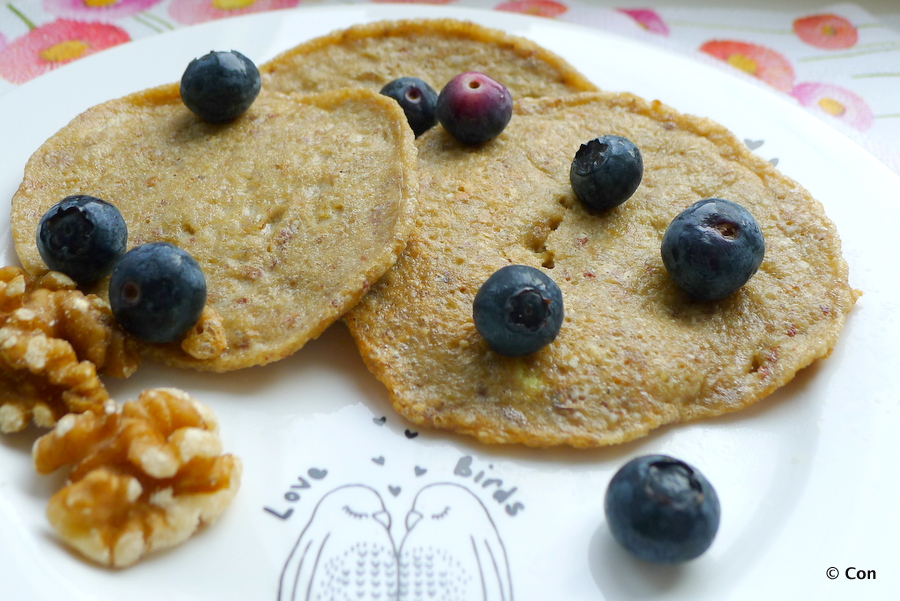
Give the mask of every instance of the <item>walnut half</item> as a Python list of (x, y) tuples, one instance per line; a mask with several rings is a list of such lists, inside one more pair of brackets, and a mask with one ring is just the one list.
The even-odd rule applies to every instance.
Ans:
[(215, 521), (232, 501), (240, 485), (241, 463), (237, 457), (222, 454), (216, 419), (211, 410), (181, 391), (169, 387), (143, 391), (137, 400), (126, 403), (120, 408), (109, 402), (102, 411), (67, 415), (58, 421), (54, 429), (37, 440), (33, 448), (33, 462), (38, 473), (49, 473), (64, 465), (73, 465), (66, 486), (51, 497), (47, 510), (48, 519), (64, 541), (95, 562), (112, 567), (127, 567), (149, 552), (181, 544), (201, 526)]
[(108, 303), (93, 295), (85, 295), (75, 289), (75, 282), (63, 274), (52, 272), (32, 278), (16, 267), (1, 267), (0, 272), (0, 432), (19, 432), (33, 419), (38, 426), (50, 427), (66, 413), (102, 409), (103, 404), (109, 397), (97, 374), (126, 378), (137, 368), (139, 360), (135, 344), (114, 322)]

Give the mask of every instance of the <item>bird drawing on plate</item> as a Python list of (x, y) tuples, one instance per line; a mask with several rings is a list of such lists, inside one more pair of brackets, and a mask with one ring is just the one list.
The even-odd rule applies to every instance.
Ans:
[(379, 494), (368, 486), (354, 484), (340, 487), (322, 497), (287, 560), (283, 570), (279, 587), (278, 601), (333, 601), (386, 600), (397, 599), (397, 567), (395, 550), (390, 534), (390, 517)]
[(513, 601), (512, 586), (505, 549), (487, 510), (478, 498), (465, 487), (451, 483), (439, 483), (424, 487), (417, 495), (406, 519), (407, 532), (398, 551), (398, 600), (405, 601)]

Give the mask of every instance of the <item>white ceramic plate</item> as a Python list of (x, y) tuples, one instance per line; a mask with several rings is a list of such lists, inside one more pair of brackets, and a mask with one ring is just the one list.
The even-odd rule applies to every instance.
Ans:
[[(378, 494), (392, 519), (390, 536), (398, 547), (406, 531), (406, 517), (423, 488), (457, 500), (455, 533), (483, 535), (502, 566), (500, 582), (487, 586), (488, 599), (550, 600), (687, 599), (888, 599), (900, 589), (898, 486), (900, 369), (896, 240), (900, 231), (899, 179), (851, 142), (783, 98), (700, 58), (675, 55), (637, 41), (552, 21), (499, 13), (414, 6), (358, 6), (302, 9), (220, 21), (132, 43), (93, 56), (46, 75), (0, 98), (0, 197), (12, 198), (28, 156), (50, 135), (87, 106), (150, 86), (177, 80), (189, 60), (212, 49), (238, 49), (259, 62), (306, 39), (359, 21), (416, 16), (451, 16), (470, 19), (528, 37), (564, 56), (602, 88), (629, 90), (720, 121), (744, 138), (763, 143), (756, 150), (819, 197), (841, 232), (854, 286), (865, 291), (832, 355), (803, 372), (787, 387), (750, 409), (731, 416), (662, 429), (636, 443), (592, 451), (493, 448), (445, 434), (417, 430), (392, 412), (384, 388), (366, 371), (344, 326), (335, 326), (291, 358), (269, 366), (223, 375), (204, 375), (144, 365), (130, 381), (109, 383), (115, 398), (124, 402), (148, 386), (179, 386), (214, 408), (219, 416), (226, 450), (242, 457), (246, 472), (239, 496), (220, 522), (172, 551), (157, 554), (124, 571), (109, 571), (82, 561), (57, 541), (43, 514), (48, 497), (62, 485), (63, 475), (37, 476), (31, 468), (29, 452), (36, 430), (0, 438), (0, 597), (13, 600), (276, 600), (281, 572), (300, 534), (340, 528), (310, 518), (328, 492), (353, 483), (360, 495)], [(647, 566), (626, 556), (611, 539), (603, 518), (602, 499), (609, 477), (629, 458), (654, 451), (676, 455), (699, 467), (717, 488), (724, 511), (714, 546), (698, 560), (678, 567)], [(5, 201), (0, 212), (0, 244), (5, 265), (14, 261)], [(462, 555), (465, 548), (444, 534), (432, 536), (436, 548)], [(825, 576), (832, 566), (840, 573), (835, 581)], [(867, 581), (847, 578), (868, 573)]]

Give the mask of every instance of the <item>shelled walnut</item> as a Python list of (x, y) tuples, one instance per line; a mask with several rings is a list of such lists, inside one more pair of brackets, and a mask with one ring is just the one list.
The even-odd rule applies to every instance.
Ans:
[(115, 567), (129, 566), (147, 553), (182, 543), (201, 526), (215, 521), (232, 501), (240, 485), (241, 463), (237, 457), (222, 454), (217, 422), (211, 410), (181, 391), (169, 387), (143, 391), (137, 400), (126, 403), (120, 408), (108, 403), (104, 411), (65, 415), (52, 431), (37, 440), (33, 448), (34, 466), (39, 473), (49, 473), (64, 465), (73, 465), (66, 486), (50, 498), (47, 511), (48, 519), (66, 542), (87, 557), (103, 565)]
[(115, 323), (108, 303), (94, 295), (85, 295), (76, 289), (74, 281), (60, 273), (52, 272), (36, 277), (28, 276), (19, 267), (0, 267), (0, 432), (14, 432), (24, 429), (30, 420), (43, 427), (50, 427), (66, 413), (100, 409), (109, 397), (98, 376), (128, 377), (140, 364), (136, 347)]

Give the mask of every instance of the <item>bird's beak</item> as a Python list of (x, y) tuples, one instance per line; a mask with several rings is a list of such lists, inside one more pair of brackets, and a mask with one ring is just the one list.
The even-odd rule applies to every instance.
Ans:
[(408, 531), (412, 529), (422, 518), (422, 514), (414, 510), (412, 510), (407, 514), (406, 519), (406, 526)]
[(387, 529), (389, 530), (391, 525), (391, 520), (390, 515), (386, 510), (382, 510), (372, 514), (373, 519), (374, 519), (380, 523)]

